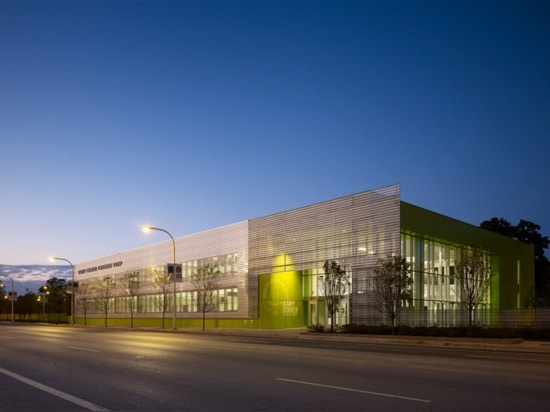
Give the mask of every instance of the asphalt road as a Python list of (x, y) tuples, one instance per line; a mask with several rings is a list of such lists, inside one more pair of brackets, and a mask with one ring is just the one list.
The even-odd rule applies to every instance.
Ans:
[(550, 404), (550, 354), (531, 354), (371, 344), (305, 341), (279, 338), (148, 332), (132, 330), (36, 325), (0, 326), (0, 387), (2, 411), (313, 411), (531, 411), (547, 411)]

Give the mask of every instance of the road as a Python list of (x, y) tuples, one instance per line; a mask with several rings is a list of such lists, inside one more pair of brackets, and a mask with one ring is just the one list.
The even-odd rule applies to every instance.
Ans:
[(550, 404), (550, 355), (367, 344), (307, 341), (276, 338), (151, 332), (134, 330), (17, 324), (0, 326), (0, 389), (2, 411), (333, 411), (337, 410), (354, 411), (547, 411)]

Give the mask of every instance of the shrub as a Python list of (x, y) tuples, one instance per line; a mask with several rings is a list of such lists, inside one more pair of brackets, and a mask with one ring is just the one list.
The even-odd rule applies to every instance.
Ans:
[[(426, 326), (418, 326), (414, 327), (402, 325), (395, 328), (395, 335), (425, 336), (444, 337), (462, 337), (495, 338), (507, 339), (516, 338), (522, 338), (526, 340), (550, 340), (550, 328), (546, 327), (537, 328), (533, 327), (514, 328), (494, 327), (485, 328), (477, 326), (470, 328), (464, 326), (448, 327)], [(357, 334), (389, 335), (393, 333), (390, 326), (382, 325), (371, 325), (345, 324), (339, 330), (344, 333)], [(320, 329), (313, 329), (310, 325), (310, 330), (321, 332), (323, 331), (322, 326)], [(314, 327), (319, 328), (319, 326)]]
[(530, 340), (528, 339), (535, 340), (550, 340), (550, 327), (541, 327), (539, 328), (529, 327), (518, 328), (517, 332), (522, 339)]
[(323, 325), (316, 324), (318, 325), (312, 325), (308, 326), (308, 329), (312, 332), (325, 332), (325, 329)]

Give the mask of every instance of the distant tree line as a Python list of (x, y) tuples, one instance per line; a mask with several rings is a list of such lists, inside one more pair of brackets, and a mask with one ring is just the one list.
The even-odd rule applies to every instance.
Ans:
[[(67, 321), (67, 316), (70, 312), (70, 298), (67, 293), (67, 285), (65, 279), (51, 278), (43, 285), (39, 289), (37, 294), (27, 289), (25, 295), (19, 295), (13, 303), (14, 317), (18, 320), (26, 321), (24, 320), (44, 321), (58, 323), (62, 323)], [(10, 318), (12, 303), (8, 298), (5, 288), (1, 289), (0, 310), (3, 319)]]

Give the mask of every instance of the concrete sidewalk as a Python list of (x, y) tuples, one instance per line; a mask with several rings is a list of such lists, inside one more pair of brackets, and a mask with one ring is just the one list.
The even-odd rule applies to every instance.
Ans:
[(259, 336), (277, 338), (324, 341), (337, 342), (341, 341), (345, 342), (368, 343), (386, 345), (397, 345), (458, 348), (487, 351), (499, 351), (550, 354), (550, 341), (527, 341), (520, 338), (507, 339), (491, 338), (454, 338), (444, 337), (410, 336), (374, 335), (362, 334), (326, 333), (311, 332), (306, 328), (273, 330), (255, 329), (208, 329), (204, 331), (197, 329), (178, 329), (179, 332), (188, 333), (208, 334), (242, 336)]

